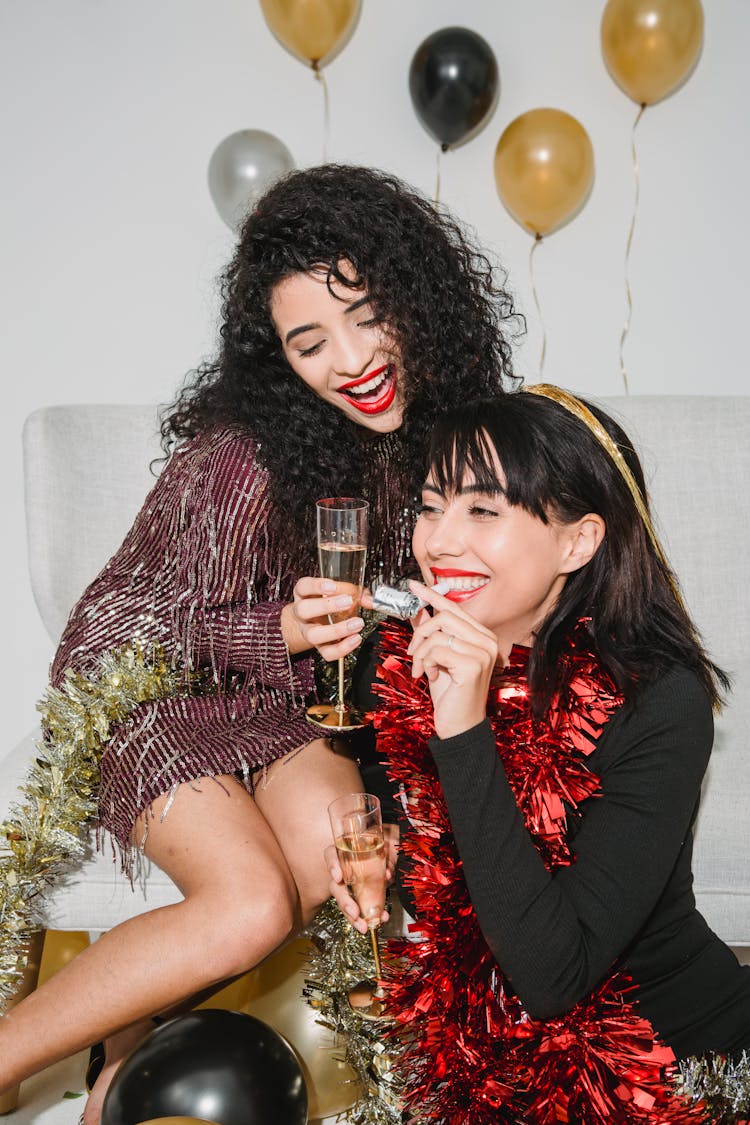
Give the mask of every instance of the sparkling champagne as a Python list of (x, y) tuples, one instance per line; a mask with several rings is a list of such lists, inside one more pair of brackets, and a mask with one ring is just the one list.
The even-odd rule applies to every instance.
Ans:
[(331, 621), (336, 622), (351, 616), (356, 612), (360, 599), (364, 577), (367, 548), (360, 544), (343, 544), (327, 541), (319, 543), (319, 559), (321, 576), (343, 584), (344, 589), (338, 591), (339, 594), (349, 593), (352, 597), (352, 605), (351, 609), (331, 615)]
[(335, 843), (344, 878), (360, 908), (363, 917), (370, 928), (376, 928), (379, 924), (385, 905), (386, 883), (386, 854), (382, 834), (365, 832), (361, 834), (337, 836)]

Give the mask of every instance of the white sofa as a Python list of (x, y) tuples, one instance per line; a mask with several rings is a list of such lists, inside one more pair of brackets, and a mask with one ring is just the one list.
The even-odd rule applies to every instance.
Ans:
[[(641, 452), (652, 492), (652, 502), (665, 545), (682, 582), (686, 598), (714, 658), (734, 676), (734, 689), (728, 708), (717, 719), (715, 749), (705, 785), (696, 841), (695, 884), (699, 906), (715, 930), (750, 960), (750, 842), (747, 829), (750, 800), (750, 755), (747, 745), (750, 722), (750, 592), (747, 585), (750, 542), (750, 397), (640, 397), (601, 399), (602, 404), (620, 418)], [(31, 414), (23, 431), (29, 559), (33, 590), (41, 616), (53, 641), (58, 639), (72, 604), (119, 543), (153, 480), (148, 463), (160, 453), (155, 409), (149, 406), (85, 406), (48, 407)], [(177, 899), (177, 890), (157, 871), (151, 872), (144, 887), (131, 888), (107, 856), (99, 856), (68, 877), (49, 899), (43, 923), (57, 929), (103, 931), (129, 915)], [(33, 752), (33, 735), (0, 758), (0, 818), (4, 815)]]

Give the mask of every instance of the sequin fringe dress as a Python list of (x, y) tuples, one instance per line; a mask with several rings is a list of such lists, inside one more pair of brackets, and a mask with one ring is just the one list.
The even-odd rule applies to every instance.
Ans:
[[(67, 669), (92, 675), (102, 653), (137, 643), (147, 652), (158, 646), (185, 675), (185, 693), (140, 704), (111, 733), (101, 764), (99, 824), (113, 834), (129, 871), (135, 858), (129, 839), (136, 819), (157, 797), (171, 792), (181, 783), (205, 776), (239, 772), (250, 786), (253, 773), (315, 738), (316, 730), (305, 720), (304, 701), (314, 686), (310, 657), (290, 657), (280, 631), (282, 605), (291, 600), (294, 581), (269, 538), (267, 525), (270, 508), (267, 472), (257, 463), (255, 443), (240, 429), (207, 430), (176, 451), (161, 474), (123, 543), (74, 608), (53, 662), (51, 680), (58, 687)], [(192, 675), (201, 671), (203, 688), (188, 687)]]

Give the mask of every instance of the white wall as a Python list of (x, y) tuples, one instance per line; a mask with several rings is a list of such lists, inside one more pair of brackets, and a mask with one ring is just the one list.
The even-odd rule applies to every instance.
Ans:
[[(213, 348), (216, 320), (215, 275), (232, 250), (232, 239), (213, 209), (206, 185), (206, 164), (215, 145), (236, 128), (264, 128), (283, 139), (301, 166), (320, 162), (323, 150), (322, 97), (310, 71), (284, 51), (266, 27), (255, 0), (0, 0), (0, 96), (3, 206), (0, 211), (4, 409), (0, 417), (5, 539), (2, 576), (6, 608), (0, 672), (4, 693), (4, 738), (12, 743), (29, 728), (51, 654), (28, 588), (23, 522), (20, 433), (27, 412), (52, 402), (160, 402), (170, 397), (184, 373)], [(330, 159), (373, 164), (392, 170), (430, 194), (435, 188), (436, 146), (416, 121), (408, 95), (407, 74), (412, 53), (429, 32), (458, 22), (482, 33), (496, 51), (501, 77), (500, 102), (484, 134), (442, 160), (442, 199), (476, 227), (480, 239), (502, 256), (529, 324), (528, 340), (518, 350), (518, 369), (534, 376), (542, 338), (528, 283), (530, 238), (509, 218), (496, 197), (491, 160), (501, 131), (517, 114), (536, 106), (551, 105), (574, 113), (589, 131), (595, 150), (597, 183), (579, 218), (538, 247), (535, 272), (549, 341), (544, 377), (593, 393), (620, 393), (619, 338), (625, 311), (623, 256), (634, 195), (629, 135), (637, 109), (607, 75), (598, 46), (603, 0), (366, 0), (354, 39), (327, 70), (331, 102)], [(637, 133), (643, 189), (630, 271), (635, 307), (626, 358), (632, 393), (742, 393), (746, 302), (749, 81), (745, 55), (750, 36), (748, 0), (706, 0), (706, 40), (699, 66), (683, 90), (646, 112)]]

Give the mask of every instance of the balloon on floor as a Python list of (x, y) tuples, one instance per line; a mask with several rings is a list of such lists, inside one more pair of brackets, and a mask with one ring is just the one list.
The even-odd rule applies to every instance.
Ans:
[(132, 1125), (160, 1117), (185, 1116), (228, 1125), (307, 1125), (308, 1096), (300, 1064), (292, 1048), (280, 1034), (259, 1020), (242, 1013), (205, 1009), (172, 1019), (154, 1030), (119, 1068), (107, 1092), (102, 1109), (101, 1125)]
[(68, 931), (46, 930), (43, 949), (39, 972), (38, 985), (45, 983), (56, 972), (67, 964), (89, 945), (89, 934), (84, 931)]
[(300, 1060), (308, 1091), (310, 1119), (326, 1118), (348, 1110), (362, 1093), (355, 1072), (344, 1060), (344, 1045), (335, 1043), (333, 1033), (319, 1023), (316, 1012), (303, 998), (312, 946), (308, 939), (299, 938), (291, 942), (270, 957), (250, 974), (251, 993), (242, 1009), (278, 1030), (293, 1046)]

